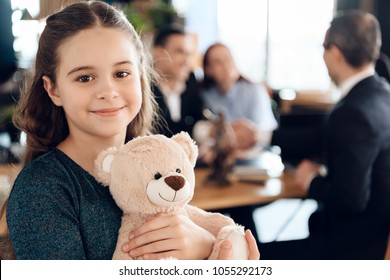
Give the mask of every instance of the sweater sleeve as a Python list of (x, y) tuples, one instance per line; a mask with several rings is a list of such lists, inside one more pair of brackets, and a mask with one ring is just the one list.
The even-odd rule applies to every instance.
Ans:
[(7, 221), (9, 228), (12, 243), (17, 259), (86, 259), (81, 234), (77, 212), (78, 210), (77, 196), (72, 192), (70, 187), (71, 183), (62, 173), (51, 170), (49, 177), (46, 170), (34, 170), (30, 168), (21, 173), (15, 183), (9, 199), (7, 211)]

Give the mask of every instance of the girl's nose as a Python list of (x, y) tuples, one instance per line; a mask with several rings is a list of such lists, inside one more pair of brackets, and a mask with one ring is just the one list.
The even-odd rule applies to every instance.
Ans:
[(101, 81), (97, 96), (100, 99), (112, 99), (117, 97), (118, 95), (118, 94), (117, 90), (113, 81), (109, 79), (107, 79)]

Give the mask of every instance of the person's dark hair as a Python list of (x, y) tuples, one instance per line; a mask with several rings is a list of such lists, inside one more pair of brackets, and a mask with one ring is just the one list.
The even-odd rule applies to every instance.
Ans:
[(147, 56), (139, 36), (123, 14), (111, 6), (101, 1), (90, 1), (88, 2), (80, 2), (71, 4), (60, 11), (48, 17), (46, 21), (46, 25), (39, 39), (39, 45), (36, 57), (35, 68), (31, 81), (25, 86), (25, 90), (20, 97), (13, 120), (18, 129), (25, 132), (27, 136), (26, 152), (24, 162), (28, 162), (51, 149), (55, 147), (68, 136), (69, 130), (63, 108), (55, 106), (44, 89), (42, 77), (47, 75), (53, 84), (56, 85), (56, 72), (60, 62), (59, 49), (64, 42), (81, 31), (98, 26), (120, 30), (128, 35), (138, 54), (138, 65), (141, 79), (142, 97), (142, 103), (140, 111), (128, 127), (126, 141), (136, 136), (148, 134), (152, 129), (155, 117), (155, 111), (156, 105), (151, 90), (150, 84), (154, 74), (151, 65), (151, 59)]
[(186, 35), (186, 33), (184, 29), (181, 25), (175, 24), (171, 24), (163, 27), (156, 31), (155, 36), (154, 34), (153, 46), (156, 46), (165, 47), (168, 40), (170, 36), (177, 35)]
[[(208, 75), (207, 74), (205, 70), (207, 66), (209, 66), (209, 58), (211, 50), (215, 48), (216, 47), (221, 47), (225, 48), (230, 51), (230, 49), (225, 44), (217, 42), (209, 46), (205, 52), (203, 57), (202, 66), (203, 64), (204, 75), (203, 79), (202, 84), (201, 86), (206, 89), (207, 89), (215, 85), (216, 83), (213, 77), (212, 77)], [(247, 82), (249, 82), (249, 80), (244, 77), (240, 74), (238, 81), (239, 80), (243, 80)]]
[(339, 48), (350, 65), (354, 67), (359, 67), (368, 63), (373, 63), (379, 58), (381, 43), (381, 33), (379, 24), (376, 18), (371, 14), (356, 10), (351, 10), (339, 14), (331, 22), (330, 27), (326, 35), (324, 46), (325, 48), (329, 48), (332, 44)]

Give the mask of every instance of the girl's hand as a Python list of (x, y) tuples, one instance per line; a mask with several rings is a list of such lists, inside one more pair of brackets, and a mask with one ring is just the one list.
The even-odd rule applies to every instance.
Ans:
[(173, 257), (173, 258), (186, 260), (193, 259), (206, 259), (211, 253), (215, 239), (213, 235), (196, 224), (186, 216), (182, 215), (175, 215), (160, 214), (150, 219), (142, 226), (130, 233), (129, 238), (129, 242), (122, 246), (122, 251), (129, 254), (132, 258), (140, 257), (143, 259), (157, 259)]
[[(246, 230), (245, 235), (246, 240), (248, 244), (249, 252), (248, 260), (259, 260), (260, 258), (260, 253), (258, 249), (256, 241), (252, 234), (250, 230)], [(222, 243), (218, 257), (218, 260), (229, 260), (231, 259), (232, 251), (232, 246), (231, 241), (227, 240)]]

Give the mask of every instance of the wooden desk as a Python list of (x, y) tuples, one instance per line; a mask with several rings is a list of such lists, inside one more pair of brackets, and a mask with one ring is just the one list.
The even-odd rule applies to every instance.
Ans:
[[(8, 197), (10, 189), (10, 183), (14, 180), (20, 169), (20, 166), (10, 165), (0, 165), (0, 248), (1, 246), (0, 255), (0, 259), (15, 259), (12, 248), (10, 245), (9, 239), (8, 228), (6, 222), (6, 215), (5, 202)], [(6, 182), (4, 187), (3, 182)], [(3, 178), (4, 175), (7, 178)]]
[[(2, 210), (3, 206), (9, 195), (9, 193), (11, 189), (11, 185), (14, 180), (19, 172), (20, 170), (20, 166), (16, 165), (0, 165), (0, 214), (3, 213)], [(1, 225), (0, 224), (0, 234), (2, 231)]]
[(242, 225), (251, 230), (256, 238), (258, 235), (255, 222), (253, 219), (253, 211), (256, 206), (272, 202), (280, 198), (287, 198), (300, 197), (299, 193), (294, 193), (290, 187), (293, 183), (293, 177), (291, 173), (287, 171), (279, 178), (272, 178), (267, 180), (262, 183), (243, 182), (237, 181), (225, 186), (219, 186), (207, 183), (206, 179), (210, 170), (206, 168), (195, 169), (195, 174), (196, 184), (193, 198), (190, 202), (190, 204), (205, 210), (226, 213), (237, 223)]
[(15, 178), (20, 170), (20, 166), (18, 165), (14, 165), (8, 164), (10, 165), (0, 165), (0, 176), (8, 176), (10, 180), (16, 179)]
[[(5, 218), (6, 211), (4, 206), (5, 202), (8, 197), (10, 189), (10, 185), (9, 184), (15, 177), (19, 170), (19, 166), (9, 165), (0, 165), (0, 237), (6, 236), (7, 232), (7, 228)], [(4, 179), (3, 176), (7, 176)]]
[(291, 173), (287, 171), (279, 178), (273, 178), (268, 180), (263, 183), (241, 182), (237, 181), (227, 186), (219, 186), (206, 183), (206, 178), (210, 169), (204, 168), (197, 168), (195, 171), (196, 183), (194, 196), (190, 203), (190, 204), (206, 210), (221, 209), (253, 205), (271, 202), (281, 198), (286, 198), (299, 197), (300, 195), (291, 191), (290, 185), (291, 187), (293, 177)]
[(294, 100), (281, 100), (280, 104), (280, 108), (281, 112), (287, 114), (291, 112), (294, 107), (301, 107), (309, 109), (314, 109), (322, 111), (329, 111), (333, 108), (337, 101), (332, 95), (332, 92), (315, 91), (309, 90), (300, 90), (297, 94)]

